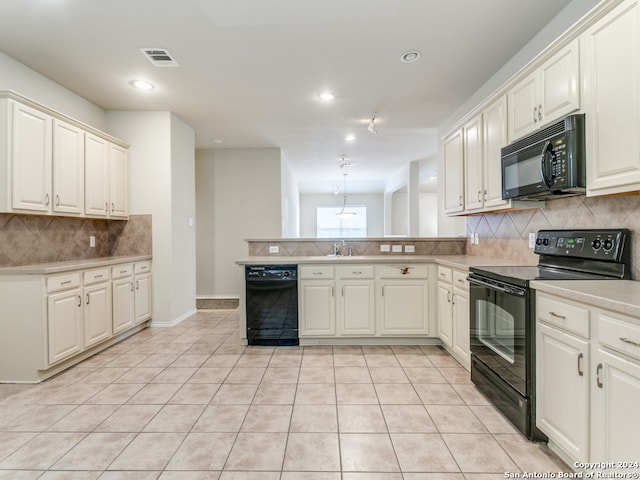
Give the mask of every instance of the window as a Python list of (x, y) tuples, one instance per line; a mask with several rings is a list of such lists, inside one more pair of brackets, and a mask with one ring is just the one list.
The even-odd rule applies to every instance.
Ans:
[(367, 210), (366, 206), (347, 206), (346, 211), (355, 213), (355, 215), (347, 216), (339, 216), (337, 215), (342, 209), (341, 205), (337, 207), (317, 207), (317, 232), (316, 234), (318, 238), (352, 238), (357, 237), (361, 238), (366, 237), (367, 232), (366, 228), (367, 224), (367, 220), (366, 216)]

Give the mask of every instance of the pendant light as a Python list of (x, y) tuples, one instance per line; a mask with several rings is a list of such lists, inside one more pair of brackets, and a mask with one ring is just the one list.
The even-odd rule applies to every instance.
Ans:
[(347, 199), (347, 192), (346, 183), (347, 173), (343, 173), (344, 181), (344, 188), (343, 205), (341, 211), (336, 213), (337, 216), (341, 218), (346, 218), (351, 217), (356, 215), (356, 212), (349, 210), (346, 209)]

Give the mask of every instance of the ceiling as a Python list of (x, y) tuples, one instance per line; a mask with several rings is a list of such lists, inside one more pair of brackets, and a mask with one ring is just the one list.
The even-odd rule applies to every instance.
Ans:
[[(342, 181), (342, 172), (348, 171), (350, 193), (383, 191), (387, 178), (410, 161), (421, 160), (424, 188), (429, 188), (428, 179), (436, 175), (437, 126), (449, 116), (559, 12), (570, 0), (1, 0), (0, 5), (0, 50), (104, 109), (109, 110), (170, 110), (195, 129), (197, 148), (280, 148), (305, 193), (331, 193)], [(180, 67), (154, 67), (139, 49), (166, 48)], [(146, 79), (156, 87), (148, 92), (137, 91), (129, 84), (132, 79)], [(422, 56), (414, 63), (401, 63), (401, 55), (408, 50), (418, 50)], [(356, 166), (340, 170), (340, 155), (346, 155)], [(336, 96), (330, 103), (319, 100), (318, 93), (330, 91)], [(375, 113), (375, 135), (366, 128)], [(353, 142), (344, 141), (347, 133), (356, 136)]]

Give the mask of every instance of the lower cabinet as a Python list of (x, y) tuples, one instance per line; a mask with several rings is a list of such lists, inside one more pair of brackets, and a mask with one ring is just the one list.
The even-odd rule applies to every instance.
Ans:
[(301, 338), (373, 337), (390, 336), (400, 337), (427, 336), (431, 333), (429, 329), (429, 282), (427, 265), (399, 265), (299, 265), (299, 329)]
[(469, 287), (466, 279), (468, 272), (454, 269), (443, 266), (438, 266), (438, 335), (444, 346), (466, 369), (470, 371), (470, 330), (469, 307)]
[[(585, 305), (557, 296), (544, 293), (536, 293), (536, 423), (567, 462), (611, 462), (613, 470), (629, 473), (639, 473), (637, 440), (634, 433), (640, 430), (640, 412), (637, 407), (640, 396), (640, 319), (600, 309), (594, 305)], [(633, 462), (624, 469), (618, 462)]]
[[(134, 317), (136, 301), (138, 301), (137, 324), (151, 317), (151, 265), (148, 260), (129, 264), (119, 264), (53, 274), (39, 273), (24, 273), (0, 275), (0, 311), (2, 315), (0, 325), (0, 382), (37, 382), (57, 373), (118, 340), (128, 330), (134, 331), (136, 324)], [(139, 281), (137, 293), (134, 287), (137, 276)]]

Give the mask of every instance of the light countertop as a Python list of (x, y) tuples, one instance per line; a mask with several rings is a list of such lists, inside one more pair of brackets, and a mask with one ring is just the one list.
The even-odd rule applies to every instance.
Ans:
[(143, 261), (152, 259), (152, 255), (140, 255), (138, 256), (114, 256), (72, 260), (66, 261), (35, 264), (5, 267), (0, 268), (0, 275), (36, 275), (60, 273), (75, 270), (81, 270), (101, 267), (124, 263)]
[(640, 318), (640, 282), (629, 280), (582, 280), (570, 281), (566, 280), (544, 281), (537, 280), (531, 282), (530, 286), (538, 291), (556, 295), (578, 302)]

